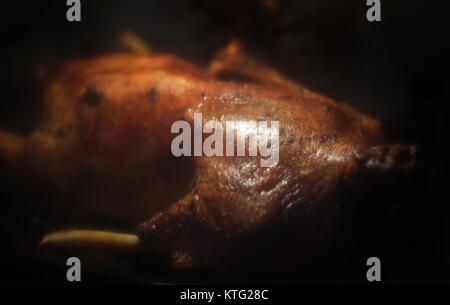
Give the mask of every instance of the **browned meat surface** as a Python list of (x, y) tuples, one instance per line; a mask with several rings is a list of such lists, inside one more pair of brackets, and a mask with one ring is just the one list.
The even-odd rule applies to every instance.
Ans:
[[(415, 147), (386, 144), (383, 140), (380, 122), (370, 116), (361, 114), (347, 104), (339, 103), (315, 93), (242, 54), (237, 44), (232, 44), (217, 55), (207, 70), (201, 69), (171, 55), (111, 55), (69, 62), (50, 75), (43, 92), (45, 112), (41, 126), (26, 139), (4, 132), (0, 134), (0, 143), (4, 166), (13, 174), (21, 173), (38, 178), (55, 200), (41, 208), (42, 213), (51, 213), (65, 220), (100, 216), (135, 226), (147, 249), (176, 268), (224, 269), (239, 268), (262, 255), (274, 265), (300, 263), (315, 245), (325, 242), (332, 231), (337, 204), (333, 199), (337, 191), (358, 180), (359, 174), (367, 168), (379, 171), (411, 167), (414, 162)], [(171, 141), (177, 135), (170, 132), (172, 123), (178, 120), (192, 121), (195, 112), (203, 114), (203, 123), (209, 120), (228, 121), (279, 121), (279, 162), (274, 167), (261, 167), (259, 157), (203, 156), (174, 158), (170, 150)]]

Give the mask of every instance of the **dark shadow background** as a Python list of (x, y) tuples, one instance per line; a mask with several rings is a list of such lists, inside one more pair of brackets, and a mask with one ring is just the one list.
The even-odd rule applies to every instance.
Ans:
[[(0, 1), (0, 80), (2, 91), (0, 106), (0, 127), (25, 135), (33, 129), (39, 117), (40, 110), (35, 73), (38, 65), (117, 51), (114, 38), (121, 29), (132, 29), (156, 50), (175, 54), (200, 65), (206, 65), (214, 52), (233, 38), (240, 38), (254, 55), (315, 91), (353, 105), (362, 112), (372, 114), (383, 122), (386, 137), (394, 142), (418, 144), (421, 149), (420, 165), (414, 175), (407, 179), (392, 177), (374, 194), (362, 187), (361, 194), (353, 194), (350, 199), (359, 204), (349, 213), (353, 216), (342, 232), (352, 232), (352, 237), (343, 233), (341, 249), (345, 247), (348, 266), (333, 282), (365, 282), (365, 257), (378, 256), (382, 261), (382, 275), (384, 283), (450, 283), (449, 203), (449, 154), (450, 20), (446, 1), (382, 1), (382, 22), (367, 22), (365, 0), (245, 1), (208, 0), (166, 1), (82, 1), (82, 22), (67, 22), (65, 1)], [(21, 198), (2, 175), (1, 193), (2, 219), (0, 226), (4, 244), (0, 251), (3, 268), (2, 282), (56, 282), (65, 280), (65, 266), (61, 258), (50, 256), (37, 257), (26, 247), (48, 228), (26, 210), (34, 198)], [(103, 269), (91, 271), (86, 277), (91, 280), (124, 283), (142, 281), (124, 266), (115, 267), (113, 260)]]

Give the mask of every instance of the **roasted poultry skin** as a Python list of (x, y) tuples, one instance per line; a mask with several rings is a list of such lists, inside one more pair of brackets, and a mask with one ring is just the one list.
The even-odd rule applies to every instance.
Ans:
[[(59, 211), (60, 219), (93, 218), (99, 215), (134, 227), (147, 251), (154, 254), (171, 268), (204, 269), (238, 269), (252, 261), (260, 263), (259, 256), (272, 263), (290, 264), (301, 260), (319, 240), (324, 240), (333, 226), (337, 203), (333, 199), (336, 192), (357, 180), (360, 172), (371, 168), (378, 171), (412, 167), (416, 148), (403, 145), (388, 145), (383, 140), (380, 121), (360, 113), (345, 103), (339, 103), (311, 91), (243, 53), (238, 43), (232, 43), (215, 56), (206, 70), (169, 54), (136, 55), (132, 54), (117, 54), (68, 62), (47, 76), (43, 92), (44, 113), (41, 125), (26, 138), (2, 131), (0, 137), (3, 167), (11, 173), (32, 176), (57, 199), (43, 207), (40, 211)], [(171, 131), (171, 125), (178, 120), (193, 121), (193, 113), (202, 113), (203, 120), (234, 121), (278, 121), (280, 125), (279, 136), (279, 163), (273, 167), (261, 167), (258, 158), (221, 156), (174, 157), (169, 148), (175, 135)]]

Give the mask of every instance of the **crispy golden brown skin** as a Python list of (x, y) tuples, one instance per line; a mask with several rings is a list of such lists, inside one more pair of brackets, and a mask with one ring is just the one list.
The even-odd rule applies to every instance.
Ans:
[[(158, 254), (175, 268), (229, 269), (233, 267), (240, 268), (263, 252), (267, 260), (288, 263), (298, 261), (332, 226), (336, 203), (331, 198), (342, 185), (352, 182), (364, 167), (372, 167), (380, 170), (413, 165), (415, 151), (413, 147), (384, 144), (380, 124), (376, 119), (361, 114), (349, 106), (316, 94), (273, 70), (241, 54), (238, 46), (232, 45), (218, 54), (206, 71), (170, 55), (136, 55), (120, 54), (69, 62), (51, 75), (44, 90), (45, 115), (42, 126), (25, 140), (3, 133), (3, 154), (9, 167), (22, 168), (39, 176), (44, 184), (64, 198), (63, 209), (74, 218), (99, 215), (137, 225), (137, 231), (147, 241), (150, 251)], [(257, 157), (172, 157), (170, 144), (175, 135), (170, 132), (171, 123), (182, 119), (192, 122), (193, 112), (202, 112), (204, 122), (213, 119), (221, 121), (280, 121), (279, 163), (273, 167), (261, 167)], [(58, 206), (48, 206), (51, 211)]]

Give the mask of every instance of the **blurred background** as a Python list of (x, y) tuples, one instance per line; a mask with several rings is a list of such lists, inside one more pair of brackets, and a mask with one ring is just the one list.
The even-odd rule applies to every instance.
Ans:
[[(0, 58), (2, 93), (0, 105), (0, 127), (24, 135), (32, 131), (39, 119), (40, 109), (36, 72), (40, 65), (119, 51), (116, 42), (117, 34), (123, 30), (132, 30), (156, 51), (171, 53), (205, 67), (213, 54), (233, 38), (239, 38), (247, 47), (251, 54), (313, 90), (339, 101), (346, 101), (361, 111), (379, 118), (383, 124), (386, 137), (393, 142), (418, 145), (420, 149), (420, 163), (413, 177), (406, 180), (392, 178), (382, 192), (356, 194), (350, 199), (358, 202), (349, 223), (343, 226), (342, 232), (352, 232), (352, 236), (342, 233), (342, 247), (346, 249), (345, 259), (349, 265), (336, 282), (365, 282), (365, 258), (376, 255), (382, 259), (382, 276), (385, 283), (415, 283), (419, 284), (450, 283), (449, 139), (450, 63), (450, 21), (447, 1), (381, 1), (381, 22), (367, 22), (365, 0), (326, 1), (322, 0), (263, 0), (241, 1), (220, 0), (110, 1), (82, 1), (82, 22), (67, 22), (66, 17), (66, 1), (15, 1), (1, 0), (0, 5)], [(0, 225), (3, 244), (0, 249), (3, 282), (56, 282), (65, 280), (65, 263), (59, 257), (36, 255), (29, 245), (37, 242), (49, 225), (28, 212), (34, 202), (8, 183), (8, 178), (1, 175), (1, 192), (2, 220)], [(128, 268), (113, 261), (98, 270), (93, 267), (88, 275), (93, 281), (124, 282), (140, 281), (144, 276), (136, 277)]]

